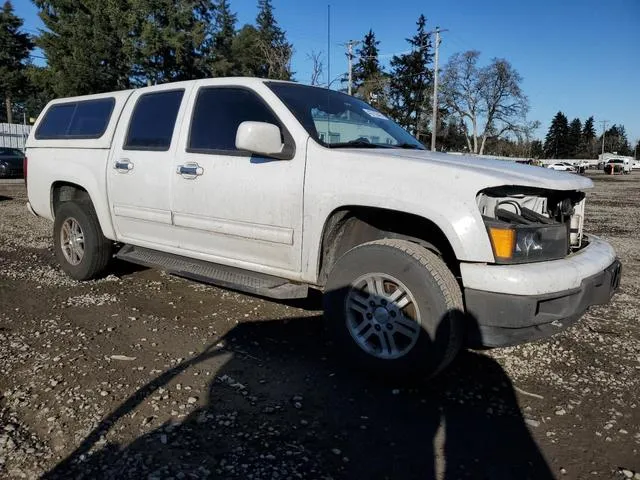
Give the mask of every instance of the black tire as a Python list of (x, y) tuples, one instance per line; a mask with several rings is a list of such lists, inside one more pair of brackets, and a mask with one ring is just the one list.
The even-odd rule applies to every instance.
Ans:
[[(341, 350), (359, 366), (377, 375), (408, 380), (433, 376), (442, 371), (455, 357), (461, 347), (463, 335), (463, 302), (460, 288), (454, 276), (446, 265), (437, 255), (421, 246), (405, 240), (385, 239), (357, 246), (346, 253), (337, 261), (330, 274), (326, 285), (323, 304), (326, 320)], [(347, 306), (348, 295), (357, 280), (373, 272), (390, 276), (400, 281), (412, 295), (419, 312), (421, 323), (417, 340), (407, 352), (397, 358), (381, 358), (368, 352), (356, 342), (347, 325), (352, 321)], [(381, 328), (374, 335), (384, 335)]]
[[(102, 275), (106, 269), (112, 257), (113, 251), (113, 242), (103, 235), (95, 210), (90, 201), (82, 202), (71, 202), (63, 202), (57, 210), (53, 230), (55, 254), (64, 272), (73, 278), (80, 281), (94, 279)], [(62, 225), (69, 219), (76, 219), (82, 231), (84, 239), (84, 255), (77, 265), (73, 265), (66, 257), (62, 249), (61, 235)]]

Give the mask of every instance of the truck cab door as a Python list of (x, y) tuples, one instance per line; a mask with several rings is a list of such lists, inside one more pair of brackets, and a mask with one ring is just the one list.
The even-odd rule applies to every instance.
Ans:
[[(190, 119), (185, 120), (181, 134), (180, 149), (172, 174), (173, 216), (180, 249), (184, 254), (215, 262), (295, 279), (300, 273), (302, 236), (302, 215), (306, 143), (296, 144), (271, 104), (262, 95), (274, 94), (264, 85), (264, 92), (241, 85), (222, 85), (218, 82), (205, 80), (198, 83), (190, 99)], [(236, 149), (235, 142), (238, 125), (244, 121), (260, 121), (277, 125), (288, 142), (290, 155), (285, 160), (258, 156)]]
[(110, 208), (118, 241), (147, 247), (176, 246), (177, 242), (172, 223), (171, 204), (171, 194), (174, 159), (177, 146), (177, 132), (185, 112), (190, 86), (177, 86), (169, 84), (149, 89), (141, 89), (134, 92), (124, 108), (117, 130), (107, 172)]

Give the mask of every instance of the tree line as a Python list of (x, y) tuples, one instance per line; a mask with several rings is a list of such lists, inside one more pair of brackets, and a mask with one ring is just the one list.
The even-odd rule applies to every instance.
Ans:
[[(33, 0), (45, 27), (37, 36), (23, 31), (23, 21), (15, 15), (10, 1), (6, 0), (0, 13), (0, 92), (5, 108), (0, 109), (0, 121), (36, 117), (47, 102), (53, 98), (104, 92), (175, 81), (207, 77), (244, 76), (291, 80), (296, 76), (290, 66), (294, 48), (276, 19), (272, 0), (257, 0), (257, 14), (253, 23), (240, 26), (229, 0), (84, 0), (80, 2), (65, 0)], [(482, 64), (478, 50), (456, 53), (442, 66), (437, 125), (433, 125), (431, 114), (434, 77), (434, 37), (423, 14), (415, 22), (415, 33), (406, 39), (407, 51), (393, 55), (386, 66), (380, 59), (380, 43), (371, 29), (367, 32), (356, 50), (353, 71), (353, 94), (372, 104), (428, 145), (435, 129), (438, 150), (539, 158), (566, 158), (587, 155), (593, 158), (598, 142), (591, 117), (583, 124), (576, 118), (570, 124), (561, 112), (554, 118), (544, 143), (532, 137), (540, 123), (528, 121), (529, 101), (522, 89), (522, 77), (508, 60), (496, 58)], [(622, 125), (614, 125), (605, 134), (606, 150), (628, 152), (630, 148)], [(331, 79), (321, 82), (323, 73), (322, 52), (312, 52), (306, 56), (313, 65), (310, 84), (331, 86)], [(33, 60), (41, 52), (46, 64), (39, 67)], [(347, 90), (347, 73), (340, 77), (343, 90)]]
[[(78, 2), (63, 0), (34, 0), (45, 28), (39, 35), (30, 35), (22, 31), (23, 21), (15, 15), (11, 2), (6, 1), (0, 14), (0, 91), (6, 107), (0, 114), (0, 121), (12, 120), (16, 116), (35, 116), (51, 98), (89, 94), (196, 78), (241, 75), (287, 80), (292, 78), (291, 63), (293, 47), (276, 20), (272, 0), (258, 0), (255, 24), (248, 24), (238, 28), (236, 15), (232, 10), (229, 0), (85, 0)], [(39, 67), (32, 60), (35, 46), (42, 50), (47, 65)]]
[(388, 69), (384, 68), (379, 60), (379, 44), (372, 29), (365, 35), (357, 52), (357, 60), (353, 72), (355, 95), (361, 97), (391, 117), (420, 140), (427, 143), (435, 129), (437, 140), (436, 145), (439, 150), (451, 150), (482, 154), (491, 152), (509, 142), (525, 151), (531, 141), (531, 135), (539, 124), (526, 121), (530, 103), (521, 88), (522, 78), (510, 62), (504, 59), (495, 58), (485, 65), (480, 65), (480, 51), (470, 51), (454, 54), (443, 67), (441, 88), (438, 106), (438, 116), (441, 120), (433, 126), (431, 109), (434, 76), (433, 53), (433, 37), (426, 27), (426, 18), (422, 14), (418, 19), (415, 35), (406, 40), (410, 52), (392, 56)]
[[(545, 138), (544, 146), (539, 156), (543, 158), (561, 158), (566, 159), (570, 158), (591, 159), (597, 158), (599, 153), (603, 151), (626, 156), (632, 156), (634, 152), (627, 138), (624, 126), (613, 124), (603, 135), (597, 136), (593, 116), (586, 119), (583, 124), (579, 118), (574, 118), (570, 123), (564, 112), (560, 111), (553, 118)], [(636, 150), (640, 146), (639, 140)]]
[[(293, 48), (276, 19), (272, 0), (258, 0), (256, 22), (239, 27), (229, 0), (85, 0), (79, 3), (66, 0), (33, 0), (45, 27), (39, 35), (29, 35), (21, 30), (22, 22), (14, 13), (10, 1), (5, 2), (0, 20), (0, 39), (3, 45), (12, 45), (14, 50), (0, 52), (0, 91), (6, 107), (0, 116), (0, 120), (11, 120), (17, 116), (35, 117), (50, 98), (89, 94), (188, 79), (237, 75), (290, 80), (295, 78), (290, 66)], [(520, 88), (521, 77), (505, 59), (495, 59), (485, 66), (479, 66), (479, 52), (466, 52), (453, 57), (443, 69), (443, 91), (436, 130), (439, 149), (483, 153), (510, 136), (527, 137), (530, 126), (524, 121), (529, 103)], [(371, 29), (362, 40), (353, 72), (354, 94), (371, 103), (426, 143), (434, 129), (430, 118), (433, 82), (433, 35), (428, 30), (425, 15), (417, 19), (414, 35), (406, 39), (408, 51), (392, 57), (386, 69), (379, 60), (379, 43)], [(319, 84), (322, 73), (321, 51), (307, 56), (314, 64), (311, 84)], [(30, 60), (39, 47), (47, 64), (40, 67)]]

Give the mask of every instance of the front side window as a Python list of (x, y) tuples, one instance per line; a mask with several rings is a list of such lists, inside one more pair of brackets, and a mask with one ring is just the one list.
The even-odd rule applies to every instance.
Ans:
[(238, 127), (243, 121), (253, 121), (271, 123), (279, 126), (280, 123), (275, 115), (254, 92), (241, 88), (217, 87), (202, 87), (199, 92), (195, 104), (191, 125), (187, 151), (204, 153), (217, 152), (236, 152), (235, 140)]
[(73, 102), (52, 105), (47, 111), (35, 134), (35, 139), (75, 139), (100, 138), (106, 130), (115, 104), (115, 98), (103, 98), (99, 99)]
[(183, 96), (185, 90), (173, 90), (149, 93), (141, 95), (136, 104), (132, 114), (124, 147), (125, 150), (149, 150), (166, 151), (170, 148), (177, 116)]
[(280, 98), (312, 137), (319, 143), (330, 148), (403, 148), (424, 149), (422, 144), (393, 121), (366, 103), (354, 97), (338, 92), (321, 88), (289, 83), (267, 82), (267, 86)]

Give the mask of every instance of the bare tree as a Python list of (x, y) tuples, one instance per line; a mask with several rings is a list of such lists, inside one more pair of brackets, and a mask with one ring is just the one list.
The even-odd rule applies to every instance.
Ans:
[(310, 53), (306, 55), (306, 59), (312, 62), (312, 70), (310, 82), (311, 85), (320, 85), (320, 80), (323, 74), (323, 61), (322, 57), (323, 55), (322, 51), (317, 52), (313, 49)]
[(258, 49), (262, 56), (267, 66), (267, 78), (273, 79), (288, 80), (292, 77), (291, 67), (291, 60), (293, 53), (293, 48), (289, 43), (279, 47), (274, 47), (262, 39), (258, 39), (257, 43)]
[(528, 111), (528, 100), (522, 91), (520, 85), (522, 78), (509, 62), (503, 59), (493, 59), (489, 65), (482, 67), (477, 66), (480, 51), (468, 51), (467, 52), (454, 54), (444, 68), (442, 89), (444, 102), (451, 112), (461, 120), (465, 130), (468, 148), (470, 152), (482, 154), (488, 137), (501, 138), (510, 133), (521, 135), (531, 127), (526, 122), (526, 115)]

